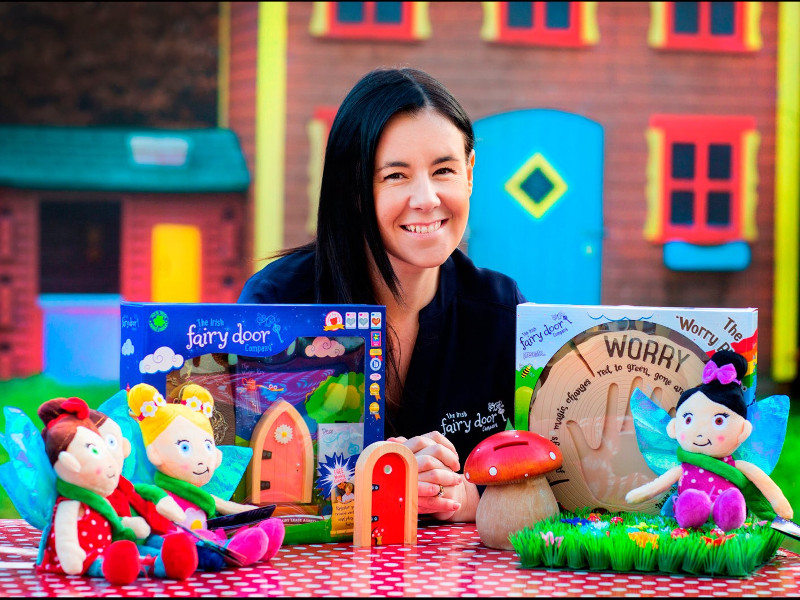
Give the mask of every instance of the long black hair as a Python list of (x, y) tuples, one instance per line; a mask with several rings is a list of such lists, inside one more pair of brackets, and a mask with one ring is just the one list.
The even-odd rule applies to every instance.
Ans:
[(395, 298), (402, 301), (398, 282), (381, 239), (374, 206), (373, 179), (375, 156), (379, 140), (387, 123), (394, 115), (402, 113), (415, 114), (427, 108), (432, 109), (451, 121), (464, 134), (466, 157), (474, 148), (474, 135), (471, 121), (459, 103), (441, 83), (425, 72), (410, 68), (380, 68), (367, 73), (349, 92), (338, 109), (329, 134), (325, 155), (319, 202), (316, 240), (304, 248), (316, 251), (315, 284), (317, 303), (375, 303), (374, 292), (370, 277), (369, 252), (382, 279)]

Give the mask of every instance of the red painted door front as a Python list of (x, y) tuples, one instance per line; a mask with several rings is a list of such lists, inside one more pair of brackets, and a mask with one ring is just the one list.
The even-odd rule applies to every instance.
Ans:
[(262, 454), (260, 503), (281, 502), (302, 502), (303, 479), (305, 471), (304, 441), (302, 433), (288, 413), (283, 413), (274, 421), (265, 438)]
[(404, 519), (407, 499), (405, 497), (406, 466), (400, 455), (393, 453), (387, 453), (377, 460), (373, 469), (372, 520), (372, 545), (404, 544)]

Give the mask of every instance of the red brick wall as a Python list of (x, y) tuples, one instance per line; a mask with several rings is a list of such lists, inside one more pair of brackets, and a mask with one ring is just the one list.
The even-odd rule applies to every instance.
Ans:
[(42, 315), (37, 303), (39, 284), (38, 276), (39, 270), (39, 214), (38, 203), (33, 193), (19, 190), (0, 189), (0, 380), (29, 376), (40, 372), (42, 367)]
[[(258, 38), (258, 5), (254, 2), (231, 2), (230, 7), (230, 43), (229, 106), (228, 125), (237, 135), (244, 154), (251, 177), (255, 180), (255, 144), (256, 78)], [(246, 227), (245, 239), (246, 257), (252, 257), (253, 232), (251, 227)], [(253, 188), (251, 184), (245, 223), (253, 223)], [(248, 263), (245, 267), (248, 276), (255, 270), (255, 263)]]
[[(602, 302), (609, 304), (704, 306), (756, 306), (759, 310), (761, 359), (762, 369), (768, 367), (772, 313), (774, 128), (777, 24), (777, 3), (764, 3), (761, 25), (764, 47), (753, 54), (721, 54), (657, 51), (647, 46), (650, 11), (649, 3), (598, 2), (599, 44), (585, 49), (563, 49), (498, 45), (480, 40), (483, 11), (480, 3), (432, 3), (428, 6), (433, 33), (429, 40), (409, 43), (391, 42), (379, 43), (314, 39), (309, 33), (311, 3), (289, 3), (286, 189), (286, 246), (306, 242), (308, 140), (305, 127), (317, 105), (337, 105), (360, 76), (376, 66), (414, 66), (428, 71), (450, 88), (474, 120), (498, 112), (527, 108), (553, 108), (581, 114), (600, 123), (605, 130), (604, 209), (605, 235), (603, 249)], [(671, 272), (663, 266), (662, 247), (644, 240), (647, 145), (644, 137), (649, 118), (654, 113), (748, 115), (755, 117), (762, 142), (758, 157), (758, 239), (752, 244), (753, 262), (747, 270), (735, 273), (693, 274)]]

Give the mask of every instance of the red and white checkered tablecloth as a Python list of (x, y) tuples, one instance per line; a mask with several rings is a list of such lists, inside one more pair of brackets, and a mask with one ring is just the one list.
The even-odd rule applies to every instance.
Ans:
[(184, 582), (142, 578), (129, 586), (114, 586), (104, 580), (75, 576), (37, 575), (32, 568), (40, 533), (21, 520), (0, 520), (0, 596), (120, 596), (131, 597), (168, 596), (270, 597), (283, 596), (369, 596), (390, 597), (413, 596), (637, 596), (666, 597), (757, 596), (800, 596), (800, 555), (784, 550), (751, 576), (744, 579), (693, 577), (675, 575), (554, 570), (550, 569), (522, 570), (515, 552), (488, 549), (481, 545), (473, 524), (436, 525), (420, 528), (417, 546), (389, 546), (377, 548), (355, 548), (347, 543), (285, 546), (271, 562), (215, 573), (198, 572)]

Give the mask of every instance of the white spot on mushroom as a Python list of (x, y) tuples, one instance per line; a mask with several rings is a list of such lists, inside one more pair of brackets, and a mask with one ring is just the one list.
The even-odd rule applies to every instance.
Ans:
[(467, 471), (465, 474), (466, 479), (468, 480), (470, 479), (470, 475)]
[(551, 451), (549, 454), (550, 459), (552, 460), (556, 460), (556, 455), (555, 453)]
[(488, 471), (490, 476), (495, 476), (497, 473), (497, 468), (493, 466), (491, 467), (490, 467)]

